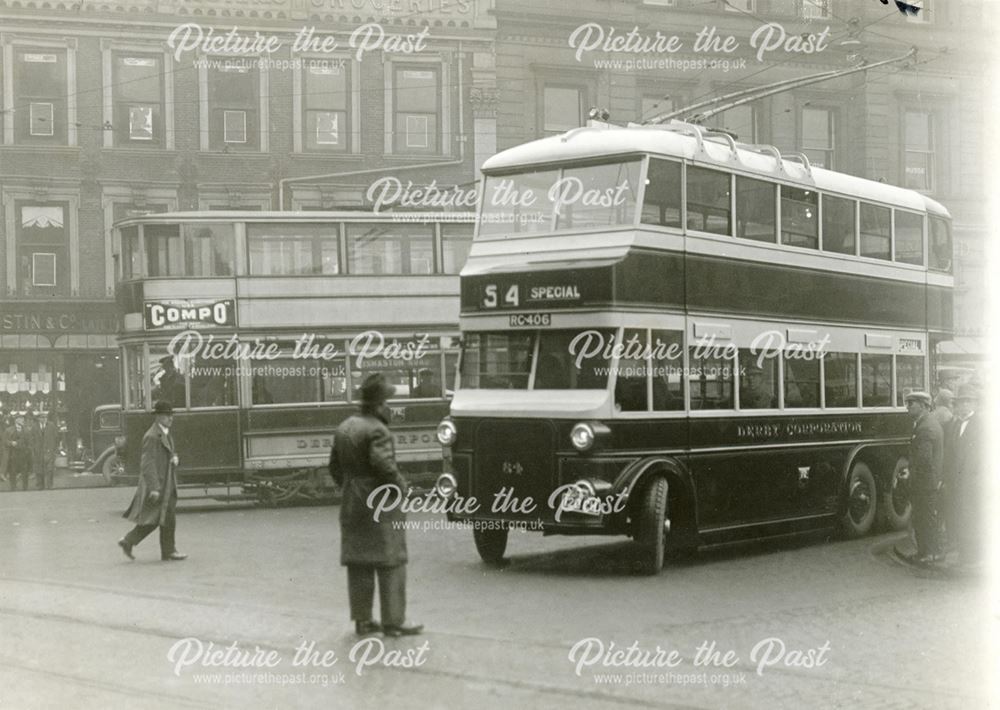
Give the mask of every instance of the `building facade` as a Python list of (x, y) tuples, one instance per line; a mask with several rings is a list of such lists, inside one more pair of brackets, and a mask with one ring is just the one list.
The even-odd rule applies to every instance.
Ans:
[(591, 107), (607, 111), (613, 123), (640, 122), (710, 99), (787, 80), (905, 55), (914, 46), (916, 55), (887, 66), (775, 93), (705, 119), (704, 125), (728, 129), (744, 142), (773, 144), (783, 152), (804, 152), (812, 164), (919, 190), (944, 204), (954, 216), (956, 340), (946, 348), (953, 362), (978, 362), (983, 353), (983, 305), (985, 301), (985, 179), (990, 14), (981, 0), (924, 0), (917, 16), (903, 14), (875, 0), (645, 0), (556, 0), (542, 4), (521, 0), (497, 0), (498, 147), (502, 149), (584, 124)]
[[(0, 1), (0, 208), (4, 217), (0, 250), (0, 405), (6, 411), (60, 409), (69, 428), (69, 442), (86, 435), (94, 405), (120, 400), (115, 283), (121, 252), (110, 228), (116, 220), (138, 213), (177, 210), (371, 208), (374, 194), (383, 209), (401, 205), (410, 197), (474, 184), (476, 167), (495, 151), (494, 21), (488, 1), (468, 0), (126, 0), (122, 2), (27, 2)], [(188, 252), (152, 254), (170, 274), (195, 276), (212, 261)]]

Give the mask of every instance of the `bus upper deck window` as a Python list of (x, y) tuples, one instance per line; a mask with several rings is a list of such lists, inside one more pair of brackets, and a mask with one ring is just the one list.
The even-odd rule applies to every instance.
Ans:
[(556, 216), (556, 229), (582, 228), (633, 224), (639, 187), (640, 161), (632, 160), (581, 167), (566, 166), (553, 194), (555, 201), (553, 205)]
[(932, 217), (929, 224), (929, 268), (950, 272), (952, 268), (952, 237), (949, 223), (944, 219)]
[(891, 210), (888, 208), (862, 202), (860, 208), (861, 256), (888, 260), (892, 257), (890, 251), (891, 241)]
[(559, 176), (560, 170), (545, 170), (515, 174), (486, 177), (478, 236), (489, 236), (504, 237), (513, 234), (522, 234), (547, 231), (551, 228), (553, 205), (551, 191)]
[(680, 162), (650, 158), (641, 217), (642, 223), (681, 228), (681, 177), (682, 171)]
[(855, 201), (828, 195), (822, 195), (822, 228), (823, 232), (822, 241), (822, 250), (843, 254), (852, 255), (856, 253)]
[(738, 237), (772, 243), (776, 241), (776, 230), (775, 185), (764, 181), (736, 175), (736, 228)]
[(895, 260), (898, 262), (919, 265), (923, 265), (923, 215), (896, 210), (894, 227), (895, 241)]
[(781, 243), (789, 245), (813, 249), (818, 248), (818, 193), (813, 190), (805, 190), (782, 185), (781, 189)]
[(687, 170), (687, 228), (693, 230), (724, 235), (731, 235), (730, 183), (731, 179), (730, 174), (712, 169), (690, 166)]

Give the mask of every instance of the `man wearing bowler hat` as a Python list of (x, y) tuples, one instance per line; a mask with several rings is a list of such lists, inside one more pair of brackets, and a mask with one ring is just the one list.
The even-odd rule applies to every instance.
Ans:
[(979, 395), (977, 389), (972, 385), (967, 384), (960, 386), (956, 400), (955, 416), (946, 433), (945, 445), (948, 478), (947, 485), (949, 535), (958, 548), (960, 565), (975, 566), (981, 561), (981, 538), (984, 533), (981, 529), (986, 494), (983, 486), (981, 453), (982, 437), (982, 415), (977, 412)]
[(155, 529), (160, 528), (160, 541), (161, 559), (165, 561), (184, 560), (186, 556), (175, 549), (175, 513), (177, 497), (176, 467), (179, 463), (170, 429), (173, 421), (173, 408), (170, 402), (161, 399), (154, 404), (155, 421), (143, 436), (141, 452), (140, 477), (136, 492), (130, 507), (122, 516), (136, 523), (135, 527), (117, 542), (128, 559), (134, 559), (132, 549)]
[[(330, 474), (343, 490), (340, 518), (342, 536), (341, 562), (347, 569), (350, 611), (357, 635), (362, 636), (382, 631), (392, 637), (419, 634), (424, 627), (405, 621), (407, 552), (405, 532), (401, 525), (406, 516), (396, 505), (392, 510), (382, 512), (377, 522), (367, 499), (372, 491), (386, 483), (395, 488), (388, 500), (399, 502), (409, 489), (396, 465), (393, 441), (388, 428), (390, 416), (386, 402), (396, 391), (380, 374), (372, 374), (362, 383), (360, 412), (348, 418), (336, 428), (330, 458)], [(381, 624), (371, 618), (376, 577), (378, 578)]]
[(908, 456), (908, 475), (912, 513), (911, 523), (917, 550), (912, 554), (899, 554), (911, 563), (923, 565), (939, 561), (941, 552), (938, 528), (938, 507), (943, 457), (943, 432), (941, 426), (932, 414), (932, 398), (927, 392), (909, 392), (905, 397), (906, 408), (914, 421)]

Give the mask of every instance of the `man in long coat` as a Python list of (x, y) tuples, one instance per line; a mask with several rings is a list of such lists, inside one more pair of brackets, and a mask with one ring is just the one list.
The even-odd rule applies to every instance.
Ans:
[(176, 468), (179, 462), (170, 430), (173, 419), (173, 408), (169, 402), (161, 400), (154, 405), (155, 421), (143, 436), (141, 453), (140, 476), (137, 489), (130, 508), (122, 515), (137, 525), (117, 543), (129, 559), (134, 559), (132, 549), (159, 526), (161, 559), (165, 561), (182, 560), (187, 557), (175, 549), (175, 513), (177, 497)]
[(938, 514), (939, 496), (942, 480), (943, 446), (943, 432), (941, 426), (932, 414), (932, 400), (927, 392), (911, 392), (904, 397), (907, 408), (914, 422), (908, 454), (910, 495), (913, 508), (911, 522), (917, 549), (914, 555), (904, 555), (908, 561), (918, 564), (929, 564), (940, 559), (940, 548)]
[(22, 417), (17, 417), (14, 422), (5, 432), (4, 443), (7, 450), (7, 467), (10, 483), (10, 490), (16, 490), (19, 476), (22, 483), (22, 490), (28, 489), (31, 466), (31, 450), (28, 432)]
[[(367, 377), (361, 388), (362, 405), (360, 413), (351, 416), (336, 429), (330, 459), (330, 473), (343, 490), (340, 520), (342, 535), (341, 562), (347, 569), (351, 617), (358, 635), (367, 635), (382, 630), (388, 636), (419, 634), (423, 627), (405, 621), (407, 548), (404, 529), (399, 525), (406, 517), (397, 507), (380, 513), (378, 521), (367, 501), (372, 491), (385, 484), (395, 487), (388, 500), (401, 501), (409, 488), (396, 466), (393, 441), (388, 428), (389, 414), (385, 401), (396, 391), (379, 373)], [(382, 624), (371, 619), (376, 575), (378, 580)]]
[(29, 444), (31, 451), (31, 455), (32, 463), (31, 470), (36, 482), (37, 490), (44, 490), (44, 477), (43, 434), (35, 412), (30, 410), (26, 413), (25, 420), (25, 425)]
[(58, 416), (54, 411), (50, 411), (42, 431), (43, 473), (43, 487), (49, 489), (53, 488), (54, 483), (55, 461), (59, 448), (60, 437)]
[(949, 536), (958, 546), (960, 564), (965, 565), (976, 565), (981, 561), (982, 539), (986, 533), (982, 529), (986, 494), (982, 473), (981, 449), (982, 445), (982, 415), (977, 413), (978, 393), (974, 386), (962, 384), (956, 402), (955, 417), (947, 430), (945, 447), (947, 467), (948, 528)]

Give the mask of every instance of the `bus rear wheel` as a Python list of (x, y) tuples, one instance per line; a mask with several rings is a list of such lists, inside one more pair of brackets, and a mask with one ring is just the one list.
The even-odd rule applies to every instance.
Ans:
[(859, 461), (852, 466), (847, 485), (847, 503), (846, 510), (842, 519), (842, 526), (845, 534), (851, 538), (861, 537), (869, 533), (876, 518), (878, 491), (874, 476), (866, 463)]
[(505, 528), (497, 529), (491, 528), (487, 529), (476, 526), (473, 530), (474, 541), (479, 555), (484, 562), (491, 565), (498, 565), (502, 563), (507, 544), (509, 530)]
[(909, 525), (912, 511), (907, 482), (899, 477), (908, 466), (908, 460), (904, 457), (899, 457), (889, 478), (885, 483), (879, 503), (879, 507), (882, 523), (886, 529), (898, 531), (907, 529)]
[(653, 575), (660, 573), (663, 567), (666, 535), (666, 514), (668, 490), (668, 483), (663, 477), (656, 477), (643, 490), (639, 506), (635, 539), (639, 549), (639, 569), (642, 574)]

